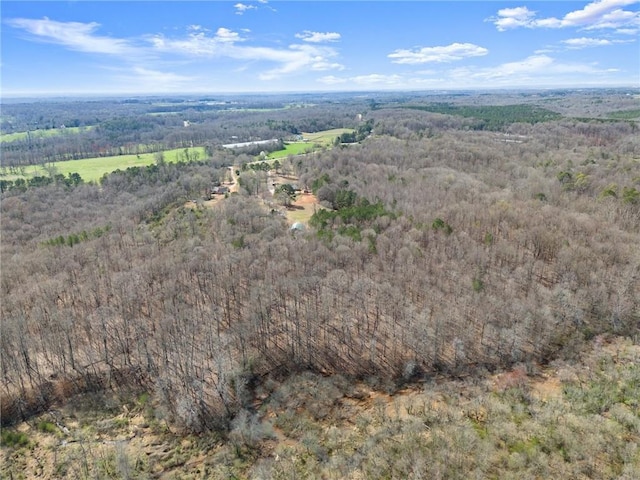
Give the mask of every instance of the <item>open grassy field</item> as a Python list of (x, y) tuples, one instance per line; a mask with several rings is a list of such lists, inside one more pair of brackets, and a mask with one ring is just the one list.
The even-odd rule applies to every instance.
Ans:
[(270, 153), (267, 158), (270, 160), (286, 157), (290, 155), (298, 155), (303, 154), (321, 147), (331, 146), (336, 138), (343, 133), (348, 132), (353, 132), (354, 129), (340, 128), (311, 133), (303, 133), (304, 141), (298, 142), (285, 142), (285, 149), (273, 152)]
[[(148, 153), (137, 155), (126, 155), (92, 158), (59, 162), (54, 163), (55, 172), (66, 176), (70, 173), (77, 173), (86, 181), (98, 181), (105, 173), (109, 173), (119, 169), (124, 170), (131, 167), (152, 165), (155, 161), (155, 153)], [(185, 149), (175, 149), (173, 150), (164, 151), (164, 158), (166, 162), (175, 162), (185, 159)], [(51, 165), (48, 164), (46, 170), (43, 165), (30, 166), (25, 169), (24, 177), (29, 177), (40, 176), (50, 174), (47, 170)], [(191, 158), (204, 159), (205, 155), (204, 147), (195, 147), (187, 149)], [(11, 180), (21, 177), (21, 175), (0, 175), (0, 178)]]
[(337, 128), (339, 129), (334, 129), (316, 132), (314, 133), (303, 133), (303, 138), (310, 143), (317, 143), (323, 145), (330, 145), (334, 142), (335, 138), (339, 136), (344, 133), (350, 133), (354, 131), (353, 129), (343, 128)]
[(46, 138), (58, 135), (75, 134), (92, 129), (92, 126), (88, 126), (84, 127), (73, 127), (49, 129), (43, 129), (26, 132), (18, 132), (7, 134), (0, 134), (0, 143), (5, 142), (9, 142), (28, 139), (29, 133), (33, 139), (42, 138)]
[(307, 142), (290, 142), (285, 144), (285, 148), (282, 150), (271, 152), (267, 157), (268, 160), (273, 160), (286, 157), (290, 155), (298, 155), (306, 153), (314, 150), (314, 144)]
[(310, 219), (318, 209), (323, 209), (324, 207), (320, 206), (317, 199), (314, 194), (308, 193), (310, 194), (299, 194), (296, 199), (286, 213), (288, 223), (292, 225), (299, 222), (305, 224), (307, 224)]

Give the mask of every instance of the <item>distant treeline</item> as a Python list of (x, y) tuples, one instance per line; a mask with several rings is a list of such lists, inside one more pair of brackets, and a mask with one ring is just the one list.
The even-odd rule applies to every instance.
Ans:
[(54, 184), (69, 187), (76, 186), (83, 183), (83, 180), (79, 174), (74, 172), (75, 173), (69, 173), (66, 177), (62, 174), (56, 174), (52, 176), (37, 176), (29, 178), (18, 178), (14, 180), (10, 180), (0, 179), (0, 193), (15, 190), (20, 191), (24, 191), (28, 188), (41, 187)]
[(447, 103), (433, 103), (428, 105), (407, 105), (402, 108), (407, 108), (449, 115), (455, 115), (470, 118), (474, 118), (479, 121), (473, 125), (475, 130), (502, 130), (504, 127), (513, 123), (526, 123), (533, 124), (552, 120), (556, 120), (562, 117), (560, 114), (544, 108), (530, 105), (485, 105), (481, 106), (461, 105), (454, 105)]
[[(258, 110), (211, 110), (205, 105), (200, 108), (177, 104), (155, 106), (147, 104), (143, 112), (140, 104), (114, 104), (111, 117), (105, 104), (100, 116), (87, 117), (83, 110), (92, 106), (84, 102), (68, 102), (68, 113), (59, 112), (60, 105), (41, 104), (42, 114), (38, 115), (33, 111), (31, 105), (10, 105), (5, 116), (14, 119), (14, 124), (21, 126), (23, 130), (17, 130), (14, 125), (5, 129), (6, 120), (3, 124), (2, 132), (25, 132), (24, 136), (14, 134), (11, 141), (2, 141), (3, 166), (37, 165), (60, 161), (119, 155), (152, 153), (177, 148), (188, 148), (198, 146), (214, 148), (222, 144), (252, 142), (275, 138), (286, 140), (302, 132), (314, 132), (338, 128), (355, 128), (358, 114), (364, 110), (360, 104), (332, 106), (323, 105), (283, 109), (274, 104), (272, 109), (263, 108)], [(67, 127), (71, 125), (79, 127), (72, 130), (68, 128), (63, 130), (70, 135), (37, 134), (27, 134), (34, 131), (43, 132), (60, 131), (63, 124)], [(160, 116), (157, 110), (170, 109)], [(50, 115), (46, 115), (48, 107), (52, 109)], [(69, 118), (73, 112), (78, 118)], [(127, 114), (126, 107), (131, 108)]]

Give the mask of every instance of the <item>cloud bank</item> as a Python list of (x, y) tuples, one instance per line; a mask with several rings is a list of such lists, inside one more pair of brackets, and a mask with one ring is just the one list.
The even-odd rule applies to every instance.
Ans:
[(495, 17), (490, 17), (489, 21), (493, 22), (499, 31), (504, 31), (519, 28), (575, 28), (588, 30), (603, 29), (613, 29), (626, 34), (637, 32), (640, 27), (640, 12), (627, 10), (622, 8), (640, 2), (640, 0), (596, 0), (580, 10), (571, 11), (559, 19), (554, 17), (542, 18), (537, 18), (537, 12), (530, 10), (525, 6), (500, 9)]
[(488, 49), (469, 43), (454, 43), (447, 46), (425, 47), (412, 50), (403, 49), (399, 49), (388, 55), (388, 58), (391, 58), (393, 63), (402, 64), (446, 63), (461, 60), (465, 58), (483, 56), (488, 53)]

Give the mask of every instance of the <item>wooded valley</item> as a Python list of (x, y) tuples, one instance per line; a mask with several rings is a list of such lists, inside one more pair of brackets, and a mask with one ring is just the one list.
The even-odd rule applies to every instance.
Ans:
[[(330, 382), (365, 383), (386, 394), (438, 378), (477, 379), (521, 367), (528, 375), (559, 360), (577, 364), (597, 339), (620, 338), (637, 346), (640, 339), (640, 96), (636, 90), (586, 90), (513, 93), (317, 95), (186, 100), (15, 103), (3, 105), (2, 133), (28, 131), (33, 125), (91, 127), (75, 133), (2, 141), (2, 169), (85, 157), (207, 146), (207, 158), (117, 171), (94, 183), (64, 178), (36, 184), (4, 182), (1, 204), (1, 420), (6, 429), (84, 394), (148, 395), (171, 430), (187, 434), (230, 433), (264, 418), (260, 406), (273, 400), (275, 388), (311, 376), (318, 385), (317, 395), (339, 396)], [(247, 167), (260, 157), (220, 147), (223, 143), (275, 139), (289, 141), (304, 132), (346, 127), (367, 134), (356, 143), (340, 143), (281, 160), (281, 169), (315, 196), (321, 205), (302, 230), (292, 231), (280, 205), (274, 205), (267, 173)], [(639, 436), (629, 428), (630, 459), (621, 462), (619, 473), (640, 471)], [(230, 169), (239, 173), (239, 189), (207, 205), (212, 187), (228, 181)], [(353, 471), (332, 476), (313, 474), (278, 478), (352, 478)], [(639, 421), (638, 399), (627, 404), (629, 415)], [(460, 465), (458, 479), (480, 467)], [(396, 470), (389, 478), (410, 478), (406, 470)], [(631, 383), (637, 389), (640, 374), (636, 364)], [(326, 452), (314, 461), (330, 463), (331, 454)], [(425, 469), (425, 478), (448, 478)]]

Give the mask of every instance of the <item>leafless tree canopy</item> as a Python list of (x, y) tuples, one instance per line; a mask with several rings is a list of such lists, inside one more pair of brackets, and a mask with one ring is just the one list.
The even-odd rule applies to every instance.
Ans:
[[(123, 386), (153, 390), (175, 423), (195, 431), (227, 426), (238, 410), (252, 406), (254, 386), (268, 376), (306, 370), (355, 378), (372, 377), (408, 381), (437, 370), (459, 374), (480, 367), (491, 369), (527, 361), (543, 362), (567, 354), (580, 342), (604, 331), (637, 336), (640, 325), (640, 139), (634, 122), (569, 118), (569, 100), (563, 97), (558, 119), (536, 123), (514, 122), (499, 130), (479, 129), (470, 118), (408, 108), (396, 102), (361, 109), (365, 120), (373, 120), (373, 134), (358, 144), (322, 151), (283, 162), (295, 168), (301, 185), (317, 184), (330, 199), (349, 191), (354, 209), (377, 204), (376, 215), (334, 215), (322, 225), (292, 236), (284, 218), (270, 212), (256, 194), (267, 190), (256, 173), (254, 192), (244, 189), (212, 207), (185, 208), (186, 200), (199, 197), (224, 174), (222, 167), (238, 160), (216, 151), (200, 164), (169, 165), (112, 174), (100, 184), (52, 185), (3, 192), (1, 205), (2, 225), (1, 315), (2, 423), (12, 423), (76, 392)], [(589, 115), (588, 98), (572, 99), (580, 115)], [(305, 128), (303, 110), (291, 118)], [(344, 125), (344, 107), (339, 108), (338, 126)], [(321, 116), (330, 124), (330, 107)]]

